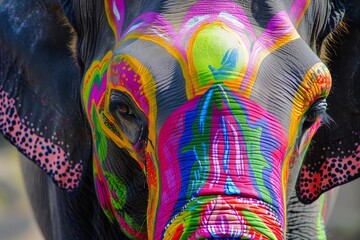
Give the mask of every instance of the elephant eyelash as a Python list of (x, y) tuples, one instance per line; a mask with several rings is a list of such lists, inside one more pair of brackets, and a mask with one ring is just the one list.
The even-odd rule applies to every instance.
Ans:
[(334, 122), (331, 116), (325, 111), (326, 112), (324, 112), (320, 115), (321, 119), (321, 122), (322, 126), (330, 127), (330, 125)]
[(312, 126), (316, 121), (316, 120), (320, 118), (321, 122), (322, 125), (329, 126), (331, 122), (331, 118), (327, 113), (327, 104), (325, 99), (319, 99), (309, 108), (305, 115), (303, 125), (303, 130), (306, 130)]

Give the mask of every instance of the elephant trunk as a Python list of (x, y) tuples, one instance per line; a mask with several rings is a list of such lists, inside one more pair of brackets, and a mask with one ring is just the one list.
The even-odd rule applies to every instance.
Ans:
[(273, 116), (250, 100), (217, 86), (209, 89), (202, 97), (195, 98), (184, 105), (168, 118), (160, 132), (158, 146), (158, 158), (153, 169), (157, 169), (156, 182), (149, 189), (154, 189), (157, 193), (150, 196), (149, 214), (151, 215), (149, 225), (155, 226), (151, 238), (158, 239), (230, 238), (247, 237), (251, 239), (282, 239), (285, 226), (282, 169), (287, 141), (283, 129)]
[(272, 206), (262, 201), (249, 198), (244, 198), (237, 196), (221, 195), (215, 196), (204, 196), (193, 198), (168, 226), (164, 235), (164, 239), (196, 239), (229, 238), (262, 239), (282, 239), (283, 233), (282, 225), (277, 218), (277, 212)]

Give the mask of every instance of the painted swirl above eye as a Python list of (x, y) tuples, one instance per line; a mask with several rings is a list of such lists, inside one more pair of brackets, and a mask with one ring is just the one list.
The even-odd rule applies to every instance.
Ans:
[(147, 131), (144, 129), (147, 129), (147, 120), (145, 115), (139, 108), (129, 95), (127, 93), (117, 90), (112, 90), (110, 97), (109, 108), (109, 112), (111, 113), (115, 120), (119, 128), (132, 144), (135, 145), (138, 141), (147, 137)]

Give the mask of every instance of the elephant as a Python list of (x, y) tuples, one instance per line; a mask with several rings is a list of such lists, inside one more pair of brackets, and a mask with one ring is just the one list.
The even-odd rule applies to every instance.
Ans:
[[(357, 84), (360, 55), (357, 48), (349, 49), (359, 43), (359, 18), (360, 4), (353, 0), (330, 0), (322, 1), (300, 0), (228, 0), (222, 1), (200, 0), (179, 1), (77, 0), (4, 0), (0, 6), (0, 131), (29, 161), (22, 161), (22, 167), (29, 198), (41, 231), (47, 239), (326, 239), (324, 221), (336, 197), (336, 187), (358, 178), (360, 174), (360, 158)], [(346, 32), (343, 26), (344, 15), (348, 19)]]

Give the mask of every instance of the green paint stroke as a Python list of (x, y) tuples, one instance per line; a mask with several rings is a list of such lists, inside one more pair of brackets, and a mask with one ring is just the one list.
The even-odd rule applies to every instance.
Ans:
[(319, 202), (319, 212), (317, 222), (317, 227), (318, 237), (317, 239), (321, 240), (325, 240), (327, 239), (326, 235), (324, 222), (323, 215), (324, 208), (325, 204), (325, 196), (324, 194), (319, 197), (320, 204)]
[(242, 130), (243, 136), (245, 140), (246, 149), (250, 165), (258, 188), (261, 194), (258, 198), (270, 204), (273, 202), (269, 191), (266, 187), (263, 174), (264, 168), (270, 168), (268, 161), (264, 157), (261, 150), (260, 140), (262, 136), (262, 129), (260, 126), (255, 129), (250, 127), (249, 122), (249, 117), (243, 117), (248, 115), (243, 109), (238, 107), (238, 104), (234, 98), (228, 101), (229, 109), (237, 109), (237, 114), (233, 116), (237, 119), (237, 120)]
[(126, 201), (127, 190), (125, 185), (120, 179), (109, 172), (108, 171), (104, 171), (105, 176), (111, 193), (111, 202), (115, 209), (118, 211), (122, 210), (124, 208)]
[(258, 232), (263, 235), (272, 240), (277, 240), (276, 236), (274, 234), (263, 221), (262, 219), (258, 217), (255, 213), (245, 210), (241, 211), (241, 212), (245, 219), (248, 223), (248, 225), (252, 227)]
[(235, 80), (245, 64), (244, 54), (243, 50), (244, 46), (240, 43), (238, 39), (234, 38), (234, 34), (219, 26), (215, 25), (210, 25), (201, 31), (194, 42), (192, 52), (195, 65), (200, 81), (199, 86), (203, 87), (209, 84), (213, 79), (215, 84), (221, 84), (225, 80)]
[[(222, 110), (224, 101), (219, 101), (219, 99), (224, 99), (223, 92), (219, 91), (214, 91), (213, 95), (207, 107), (205, 119), (201, 120), (200, 119), (202, 109), (201, 107), (192, 127), (193, 137), (190, 143), (181, 149), (182, 154), (189, 151), (194, 151), (198, 159), (192, 167), (192, 178), (187, 193), (187, 197), (190, 198), (206, 183), (209, 173), (209, 162), (210, 149), (211, 145), (210, 140), (213, 111), (214, 105), (220, 111)], [(238, 104), (235, 99), (231, 99), (229, 95), (226, 95), (228, 107), (230, 109), (236, 109), (236, 113), (234, 116), (242, 130), (246, 145), (249, 162), (260, 194), (259, 199), (271, 204), (273, 203), (270, 193), (264, 182), (264, 168), (270, 168), (271, 166), (264, 157), (261, 150), (260, 141), (262, 134), (262, 129), (260, 126), (254, 129), (249, 126), (248, 117), (244, 118), (247, 114)], [(204, 105), (205, 98), (202, 98), (200, 106)]]
[[(182, 153), (190, 152), (192, 151), (196, 154), (197, 160), (192, 167), (191, 172), (191, 183), (188, 188), (187, 195), (188, 198), (192, 198), (196, 193), (200, 189), (201, 189), (206, 182), (208, 178), (210, 171), (210, 165), (209, 160), (211, 140), (210, 135), (211, 124), (212, 112), (213, 101), (211, 101), (207, 110), (206, 109), (207, 115), (202, 127), (198, 124), (202, 121), (200, 120), (201, 112), (201, 108), (199, 111), (193, 125), (192, 126), (193, 138), (189, 144), (184, 146), (181, 150)], [(199, 105), (203, 106), (205, 100), (203, 97)], [(204, 132), (201, 132), (203, 128)]]
[(104, 161), (107, 154), (107, 144), (106, 137), (104, 133), (103, 129), (102, 129), (98, 119), (95, 106), (93, 105), (91, 109), (91, 114), (94, 125), (95, 136), (94, 136), (96, 151), (97, 152), (100, 163), (101, 163)]
[[(97, 109), (96, 102), (90, 102), (94, 100), (94, 96), (99, 98), (98, 94), (103, 94), (98, 92), (93, 96), (91, 95), (95, 87), (99, 92), (103, 80), (103, 76), (106, 74), (108, 67), (110, 61), (104, 62), (103, 65), (98, 61), (94, 61), (93, 65), (88, 71), (85, 76), (89, 77), (88, 81), (83, 87), (84, 91), (83, 94), (82, 99), (84, 103), (85, 110), (91, 112), (87, 112), (88, 116), (94, 124), (94, 139), (96, 150), (100, 164), (104, 161), (107, 154), (107, 145), (106, 138), (100, 125), (100, 120), (98, 116)], [(90, 109), (88, 109), (89, 104), (91, 104)], [(90, 76), (87, 74), (93, 74)]]
[(182, 211), (179, 216), (178, 216), (174, 218), (179, 220), (179, 218), (182, 220), (180, 220), (183, 225), (183, 232), (181, 236), (180, 240), (184, 240), (189, 239), (194, 233), (195, 228), (201, 225), (202, 218), (201, 213), (202, 211), (203, 213), (203, 208), (205, 203), (211, 201), (212, 197), (210, 196), (203, 196), (199, 199), (194, 201), (189, 202), (189, 203), (186, 207), (186, 211)]
[(104, 213), (109, 220), (110, 222), (114, 224), (116, 221), (116, 219), (111, 210), (112, 209), (106, 208), (102, 208)]
[[(84, 90), (84, 93), (82, 97), (84, 102), (84, 106), (87, 107), (89, 103), (89, 101), (91, 101), (94, 99), (90, 99), (90, 96), (93, 89), (95, 86), (98, 90), (100, 88), (102, 81), (103, 76), (106, 74), (110, 61), (106, 61), (101, 67), (101, 69), (96, 68), (92, 73), (91, 77), (87, 83), (83, 86)], [(91, 70), (92, 69), (88, 70), (91, 71)]]
[[(141, 226), (135, 222), (134, 218), (135, 217), (130, 215), (124, 210), (127, 199), (127, 190), (126, 186), (123, 181), (116, 176), (111, 173), (107, 171), (103, 171), (109, 188), (111, 204), (117, 212), (132, 229), (139, 232), (144, 232), (144, 226)], [(128, 236), (131, 237), (131, 235)]]
[(101, 117), (102, 121), (106, 127), (107, 128), (113, 133), (120, 139), (122, 140), (124, 139), (122, 135), (121, 135), (116, 127), (116, 125), (109, 120), (106, 116), (102, 110), (101, 115)]

